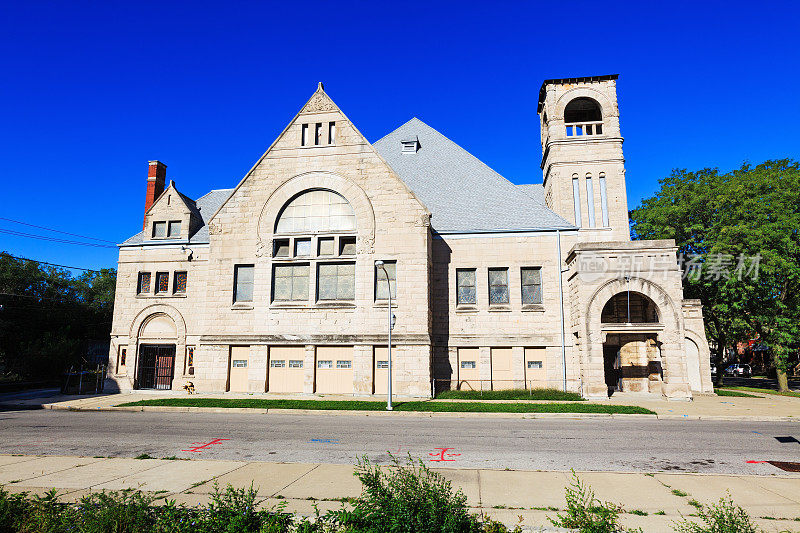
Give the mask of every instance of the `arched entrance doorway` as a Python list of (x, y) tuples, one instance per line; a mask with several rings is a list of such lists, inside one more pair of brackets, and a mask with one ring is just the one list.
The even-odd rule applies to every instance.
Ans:
[(606, 302), (601, 313), (601, 327), (604, 335), (603, 352), (604, 374), (609, 396), (618, 391), (635, 392), (654, 392), (663, 380), (660, 344), (658, 340), (658, 332), (663, 329), (660, 321), (658, 306), (648, 297), (635, 291), (625, 291), (615, 295)]
[(171, 389), (174, 376), (177, 332), (175, 322), (167, 314), (156, 314), (147, 318), (142, 325), (139, 334), (139, 350), (136, 377), (136, 388), (167, 390)]

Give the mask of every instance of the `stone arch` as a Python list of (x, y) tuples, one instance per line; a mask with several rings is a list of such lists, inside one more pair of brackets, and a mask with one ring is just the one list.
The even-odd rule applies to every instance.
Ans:
[(169, 315), (161, 313), (150, 315), (143, 321), (138, 334), (138, 338), (157, 339), (173, 339), (177, 338), (177, 328), (175, 322)]
[(269, 247), (274, 234), (275, 222), (284, 205), (299, 194), (309, 189), (326, 189), (337, 193), (345, 198), (351, 204), (356, 216), (357, 236), (361, 242), (360, 247), (366, 247), (371, 248), (374, 242), (375, 228), (375, 214), (371, 203), (365, 191), (352, 181), (340, 175), (329, 172), (319, 171), (312, 171), (292, 177), (274, 190), (267, 200), (260, 214), (257, 229), (260, 245)]
[(567, 91), (559, 97), (555, 105), (555, 111), (552, 118), (558, 120), (563, 121), (565, 108), (570, 102), (578, 98), (588, 98), (597, 102), (600, 107), (601, 114), (604, 120), (609, 117), (617, 116), (617, 110), (607, 95), (602, 92), (590, 87), (577, 87)]
[(185, 322), (180, 312), (175, 308), (169, 305), (161, 304), (155, 304), (144, 308), (138, 313), (132, 322), (129, 334), (129, 338), (137, 340), (141, 331), (148, 321), (160, 315), (169, 317), (174, 322), (176, 330), (176, 338), (181, 339), (185, 338), (186, 332), (186, 327)]
[(585, 354), (585, 371), (587, 386), (604, 376), (604, 350), (605, 335), (602, 329), (601, 316), (603, 308), (610, 299), (617, 294), (629, 290), (643, 294), (657, 305), (660, 323), (651, 325), (658, 327), (656, 331), (663, 368), (663, 374), (666, 394), (671, 395), (680, 394), (684, 389), (688, 394), (687, 372), (683, 320), (674, 301), (663, 287), (649, 280), (633, 276), (629, 281), (619, 278), (607, 281), (597, 288), (589, 300), (585, 312), (586, 321), (585, 332), (587, 340)]

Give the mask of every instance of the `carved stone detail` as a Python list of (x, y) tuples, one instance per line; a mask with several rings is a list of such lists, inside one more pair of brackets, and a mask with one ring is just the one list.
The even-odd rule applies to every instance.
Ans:
[(357, 249), (357, 254), (369, 254), (373, 253), (374, 249), (374, 237), (363, 237), (358, 240)]
[(222, 228), (221, 224), (217, 221), (214, 221), (209, 224), (209, 226), (208, 230), (210, 235), (218, 235), (222, 234)]
[(335, 110), (335, 107), (331, 100), (323, 93), (318, 92), (314, 94), (305, 107), (303, 112), (323, 112)]

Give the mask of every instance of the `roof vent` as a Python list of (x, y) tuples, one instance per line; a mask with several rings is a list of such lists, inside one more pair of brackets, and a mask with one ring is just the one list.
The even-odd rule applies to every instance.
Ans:
[(411, 139), (406, 139), (401, 141), (402, 147), (402, 153), (415, 153), (419, 150), (420, 146), (419, 142), (418, 137), (415, 137)]

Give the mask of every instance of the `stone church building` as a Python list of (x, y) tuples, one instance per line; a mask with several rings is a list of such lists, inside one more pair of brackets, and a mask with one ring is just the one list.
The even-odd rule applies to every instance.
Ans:
[(684, 299), (674, 241), (631, 241), (616, 85), (617, 75), (546, 80), (539, 91), (543, 183), (514, 185), (436, 129), (415, 118), (371, 144), (320, 87), (235, 188), (213, 190), (193, 200), (166, 179), (166, 164), (149, 162), (143, 230), (121, 244), (108, 376), (119, 389), (180, 389), (190, 381), (198, 391), (379, 395), (387, 393), (387, 325), (389, 291), (396, 320), (392, 335), (393, 391), (400, 396), (427, 397), (442, 389), (558, 388), (579, 392), (586, 397), (606, 397), (615, 392), (638, 392), (685, 400), (698, 392), (711, 392), (709, 353), (699, 301)]

